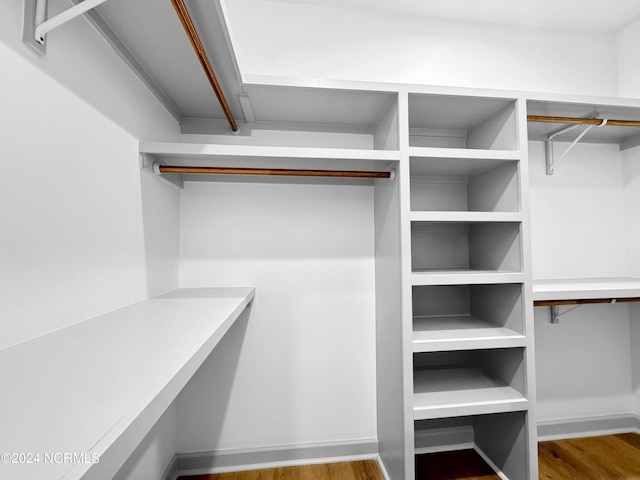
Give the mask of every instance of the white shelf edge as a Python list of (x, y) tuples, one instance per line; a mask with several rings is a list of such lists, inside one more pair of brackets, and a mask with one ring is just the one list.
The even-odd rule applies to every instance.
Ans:
[(400, 152), (396, 150), (376, 150), (333, 148), (294, 147), (242, 145), (208, 144), (171, 142), (139, 142), (139, 152), (161, 156), (165, 155), (180, 156), (203, 157), (263, 158), (316, 159), (327, 158), (327, 159), (400, 161)]
[(475, 149), (453, 148), (431, 147), (409, 147), (408, 152), (410, 157), (419, 158), (424, 158), (479, 159), (494, 160), (515, 161), (520, 160), (521, 154), (519, 150), (497, 150)]
[(585, 278), (563, 279), (544, 279), (533, 280), (533, 301), (554, 300), (591, 299), (608, 298), (625, 298), (640, 297), (640, 278), (628, 277), (614, 277), (610, 278)]
[[(526, 347), (526, 337), (522, 334), (510, 329), (489, 323), (471, 315), (453, 315), (449, 316), (413, 316), (412, 344), (414, 353), (425, 353), (429, 352), (480, 349)], [(416, 330), (416, 324), (423, 326), (430, 323), (434, 328)], [(446, 328), (447, 325), (455, 328)]]
[[(500, 381), (486, 376), (480, 370), (471, 368), (457, 368), (449, 369), (445, 368), (441, 370), (432, 370), (427, 373), (418, 371), (414, 375), (414, 391), (413, 406), (414, 420), (422, 420), (448, 417), (528, 410), (528, 401), (521, 393)], [(423, 385), (428, 385), (430, 392), (421, 391)]]
[(446, 270), (430, 270), (428, 271), (413, 271), (411, 274), (411, 285), (416, 286), (441, 285), (489, 284), (512, 283), (524, 283), (525, 279), (524, 273), (518, 272), (461, 270), (450, 271)]
[(522, 216), (521, 212), (485, 212), (463, 211), (410, 211), (410, 222), (488, 222), (522, 222)]

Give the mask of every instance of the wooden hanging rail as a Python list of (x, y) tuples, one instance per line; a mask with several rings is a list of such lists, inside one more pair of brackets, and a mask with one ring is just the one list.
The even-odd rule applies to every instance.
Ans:
[(317, 170), (283, 169), (251, 168), (211, 167), (156, 165), (155, 169), (160, 173), (199, 174), (240, 175), (261, 175), (284, 176), (326, 177), (359, 178), (376, 178), (393, 179), (395, 172), (355, 171)]
[(238, 132), (238, 126), (231, 110), (227, 102), (202, 43), (188, 11), (183, 0), (171, 0), (178, 16), (200, 62), (211, 85), (223, 111), (232, 131)]
[(612, 298), (590, 299), (553, 300), (538, 300), (534, 301), (534, 306), (553, 306), (574, 305), (597, 304), (610, 304), (619, 303), (640, 302), (640, 297), (624, 297), (620, 298)]
[[(526, 116), (529, 122), (557, 123), (591, 125), (602, 125), (605, 119), (595, 118), (567, 117), (532, 115), (531, 115)], [(607, 119), (606, 126), (638, 127), (640, 127), (640, 120), (625, 120)]]

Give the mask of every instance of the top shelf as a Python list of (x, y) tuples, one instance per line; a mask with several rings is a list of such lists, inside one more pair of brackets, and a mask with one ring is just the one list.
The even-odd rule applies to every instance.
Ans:
[[(204, 289), (181, 289), (143, 301), (12, 347), (0, 351), (0, 374), (3, 380), (3, 393), (0, 397), (0, 409), (5, 412), (0, 437), (0, 452), (74, 452), (86, 455), (86, 463), (46, 462), (42, 456), (38, 464), (0, 464), (0, 477), (15, 479), (48, 479), (83, 480), (112, 478), (129, 455), (149, 431), (254, 297), (254, 288), (208, 288)], [(92, 463), (93, 455), (99, 459), (99, 463)]]
[(640, 278), (622, 277), (618, 278), (601, 278), (567, 279), (533, 280), (533, 301), (539, 301), (589, 300), (592, 299), (618, 299), (640, 297)]
[[(640, 107), (635, 106), (606, 105), (591, 103), (577, 103), (542, 101), (527, 101), (527, 115), (562, 117), (576, 117), (624, 120), (640, 120)], [(599, 128), (595, 125), (580, 141), (584, 143), (593, 143), (616, 144), (620, 145), (621, 149), (631, 148), (640, 144), (640, 128), (624, 126), (607, 126)], [(550, 135), (568, 126), (568, 124), (558, 123), (528, 122), (528, 132), (530, 140), (544, 141)], [(572, 142), (585, 127), (579, 127), (576, 129), (555, 137), (556, 141)]]

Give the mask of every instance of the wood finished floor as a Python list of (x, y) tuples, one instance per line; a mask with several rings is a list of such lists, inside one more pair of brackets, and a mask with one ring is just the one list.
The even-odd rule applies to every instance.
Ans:
[[(640, 480), (640, 435), (632, 433), (544, 442), (539, 442), (539, 479), (546, 480)], [(300, 466), (207, 475), (183, 476), (177, 480), (385, 480), (375, 460)], [(416, 480), (501, 480), (474, 450), (462, 450), (458, 451), (420, 455), (416, 456)]]
[(551, 480), (640, 480), (640, 435), (633, 433), (622, 434), (544, 442), (539, 442), (539, 478)]
[(283, 467), (259, 470), (226, 473), (178, 477), (178, 480), (385, 480), (375, 460), (358, 461), (311, 465)]

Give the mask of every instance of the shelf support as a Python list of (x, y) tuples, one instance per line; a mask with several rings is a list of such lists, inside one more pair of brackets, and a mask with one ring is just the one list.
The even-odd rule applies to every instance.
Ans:
[(546, 171), (547, 175), (553, 175), (555, 170), (555, 165), (566, 156), (569, 152), (594, 126), (598, 127), (602, 127), (606, 125), (608, 121), (607, 119), (602, 119), (599, 124), (588, 124), (584, 129), (557, 159), (554, 158), (553, 139), (558, 136), (578, 128), (582, 124), (573, 124), (558, 131), (548, 136), (545, 142), (545, 149)]
[(34, 52), (41, 55), (45, 53), (45, 45), (47, 33), (107, 1), (108, 0), (85, 0), (73, 6), (51, 18), (47, 19), (47, 14), (48, 0), (25, 0), (24, 5), (25, 5), (23, 30), (23, 42), (27, 44)]
[(583, 306), (583, 304), (579, 304), (561, 313), (560, 311), (560, 307), (557, 305), (552, 305), (548, 308), (550, 308), (550, 322), (553, 324), (559, 324), (560, 322), (559, 320), (561, 316), (566, 314), (582, 306)]

